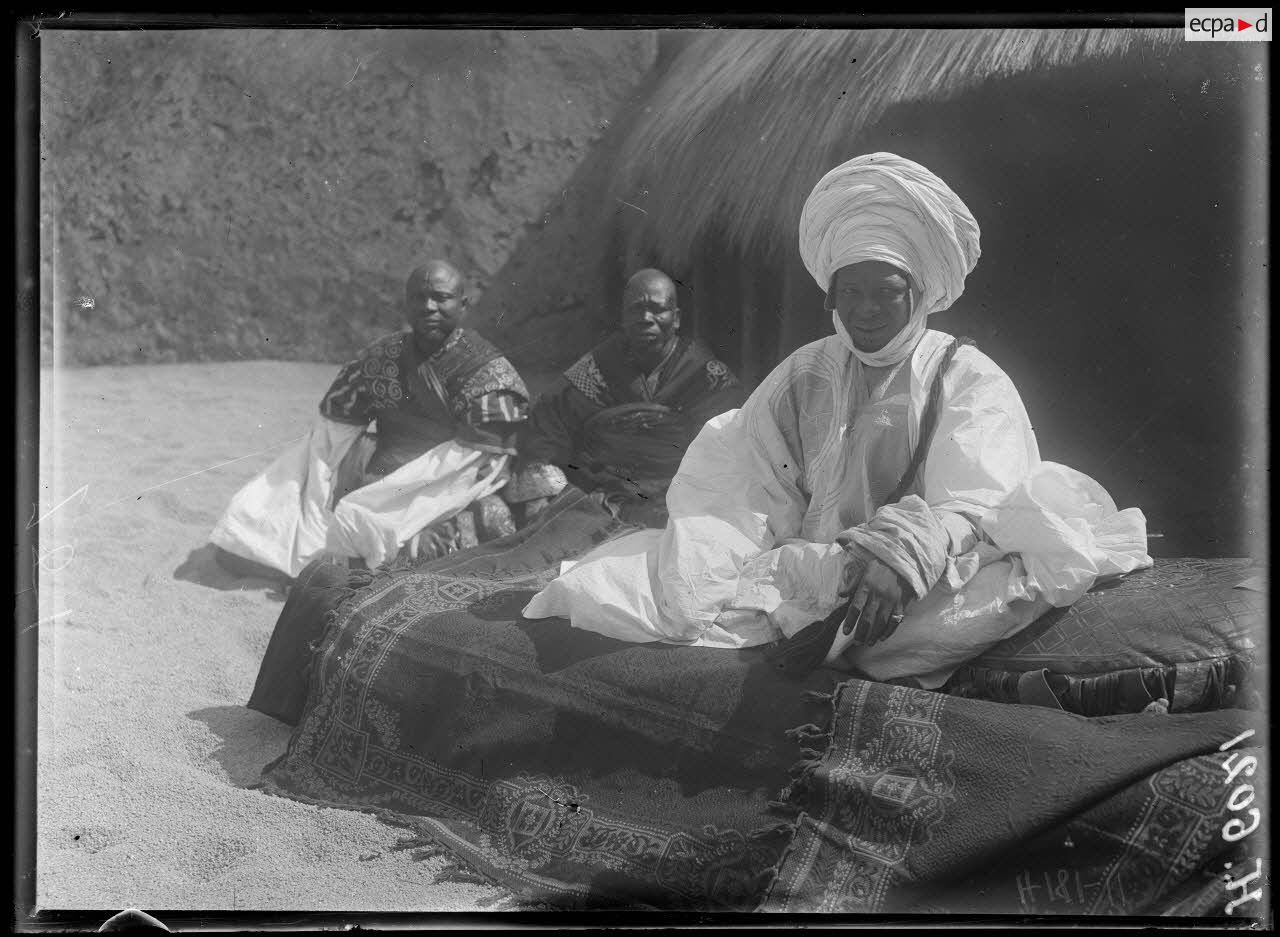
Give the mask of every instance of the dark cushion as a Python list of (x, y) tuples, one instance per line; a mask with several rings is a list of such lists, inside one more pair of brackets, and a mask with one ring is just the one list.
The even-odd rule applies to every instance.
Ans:
[(296, 724), (302, 713), (307, 697), (310, 661), (314, 649), (323, 638), (330, 620), (329, 614), (352, 590), (350, 581), (353, 575), (345, 563), (326, 558), (313, 561), (301, 571), (290, 591), (265, 653), (248, 707), (292, 725)]
[(955, 695), (1000, 701), (1055, 705), (1090, 717), (1140, 711), (1158, 699), (1167, 700), (1169, 711), (1197, 711), (1231, 707), (1254, 708), (1261, 703), (1265, 616), (1265, 571), (1247, 559), (1156, 558), (1154, 567), (1100, 585), (1066, 609), (1054, 609), (1016, 635), (994, 647), (955, 673), (944, 689)]

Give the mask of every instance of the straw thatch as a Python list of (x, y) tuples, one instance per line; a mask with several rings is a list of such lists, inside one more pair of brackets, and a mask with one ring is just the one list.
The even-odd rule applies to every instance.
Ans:
[(682, 266), (699, 239), (712, 229), (742, 256), (761, 249), (773, 254), (794, 248), (794, 229), (805, 197), (819, 177), (834, 164), (862, 152), (858, 137), (892, 106), (913, 101), (939, 102), (1000, 78), (1116, 56), (1157, 54), (1183, 43), (1181, 29), (952, 30), (900, 29), (849, 31), (745, 31), (729, 35), (713, 33), (699, 38), (679, 55), (630, 134), (617, 165), (613, 196), (643, 210), (627, 217), (629, 246), (650, 251), (661, 262)]

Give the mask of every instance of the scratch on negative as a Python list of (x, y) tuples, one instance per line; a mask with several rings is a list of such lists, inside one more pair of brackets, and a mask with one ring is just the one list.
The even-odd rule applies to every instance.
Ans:
[(306, 434), (294, 438), (240, 457), (222, 462), (197, 471), (150, 486), (121, 499), (107, 503), (84, 512), (86, 514), (127, 501), (131, 498), (140, 498), (142, 494), (173, 483), (195, 477), (199, 475), (291, 444), (305, 438)]
[(1155, 413), (1146, 420), (1118, 446), (1112, 451), (1102, 463), (1100, 467), (1106, 465), (1121, 451), (1127, 446), (1158, 417), (1162, 415), (1161, 413)]
[(358, 58), (356, 67), (352, 75), (344, 85), (344, 87), (350, 85), (362, 67), (369, 62), (378, 56), (378, 53), (374, 53), (369, 59)]
[(623, 204), (636, 210), (647, 215), (647, 211), (644, 209), (625, 200), (619, 198), (616, 200)]
[(64, 616), (71, 614), (73, 610), (69, 609), (40, 619), (24, 628), (18, 633), (24, 634), (44, 623), (53, 621)]

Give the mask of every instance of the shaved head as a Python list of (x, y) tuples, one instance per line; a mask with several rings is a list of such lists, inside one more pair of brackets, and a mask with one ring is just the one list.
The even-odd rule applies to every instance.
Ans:
[(460, 271), (449, 261), (441, 259), (432, 259), (412, 270), (408, 277), (406, 284), (406, 291), (415, 287), (421, 288), (433, 285), (433, 281), (442, 285), (446, 283), (460, 296), (465, 295), (465, 286), (464, 279)]
[(676, 296), (676, 288), (674, 283), (668, 275), (654, 268), (646, 268), (635, 273), (628, 280), (624, 290), (624, 305), (637, 296), (650, 291), (659, 292), (669, 297), (674, 306)]
[(405, 317), (414, 332), (416, 344), (424, 354), (431, 354), (440, 347), (454, 330), (460, 326), (469, 302), (462, 273), (452, 264), (442, 259), (433, 259), (414, 269), (407, 278), (405, 290)]

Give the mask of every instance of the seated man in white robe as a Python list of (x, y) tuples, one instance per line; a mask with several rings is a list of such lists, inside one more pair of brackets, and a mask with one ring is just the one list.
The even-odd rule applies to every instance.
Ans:
[(373, 568), (401, 554), (410, 561), (427, 560), (515, 530), (508, 509), (495, 492), (506, 483), (518, 425), (527, 417), (528, 393), (514, 368), (490, 342), (462, 325), (469, 301), (460, 272), (445, 261), (433, 261), (411, 272), (406, 284), (404, 313), (410, 327), (374, 342), (344, 367), (322, 400), (310, 435), (244, 487), (236, 496), (209, 538), (226, 553), (296, 576), (307, 563), (323, 555), (359, 560)]
[(927, 317), (953, 305), (979, 256), (979, 227), (962, 200), (926, 168), (892, 154), (878, 153), (851, 160), (828, 173), (813, 190), (802, 212), (799, 238), (802, 260), (826, 295), (836, 333), (797, 350), (767, 377), (740, 410), (711, 419), (689, 449), (667, 495), (669, 520), (664, 531), (642, 531), (603, 545), (570, 567), (527, 605), (526, 617), (564, 616), (577, 626), (625, 639), (740, 648), (791, 639), (828, 621), (817, 659), (879, 679), (911, 678), (929, 689), (942, 685), (956, 667), (1029, 624), (1051, 607), (1069, 605), (1099, 579), (1147, 566), (1145, 519), (1137, 509), (1119, 511), (1100, 485), (1077, 471), (1041, 460), (1032, 427), (1015, 387), (997, 365), (975, 348), (927, 327)]

